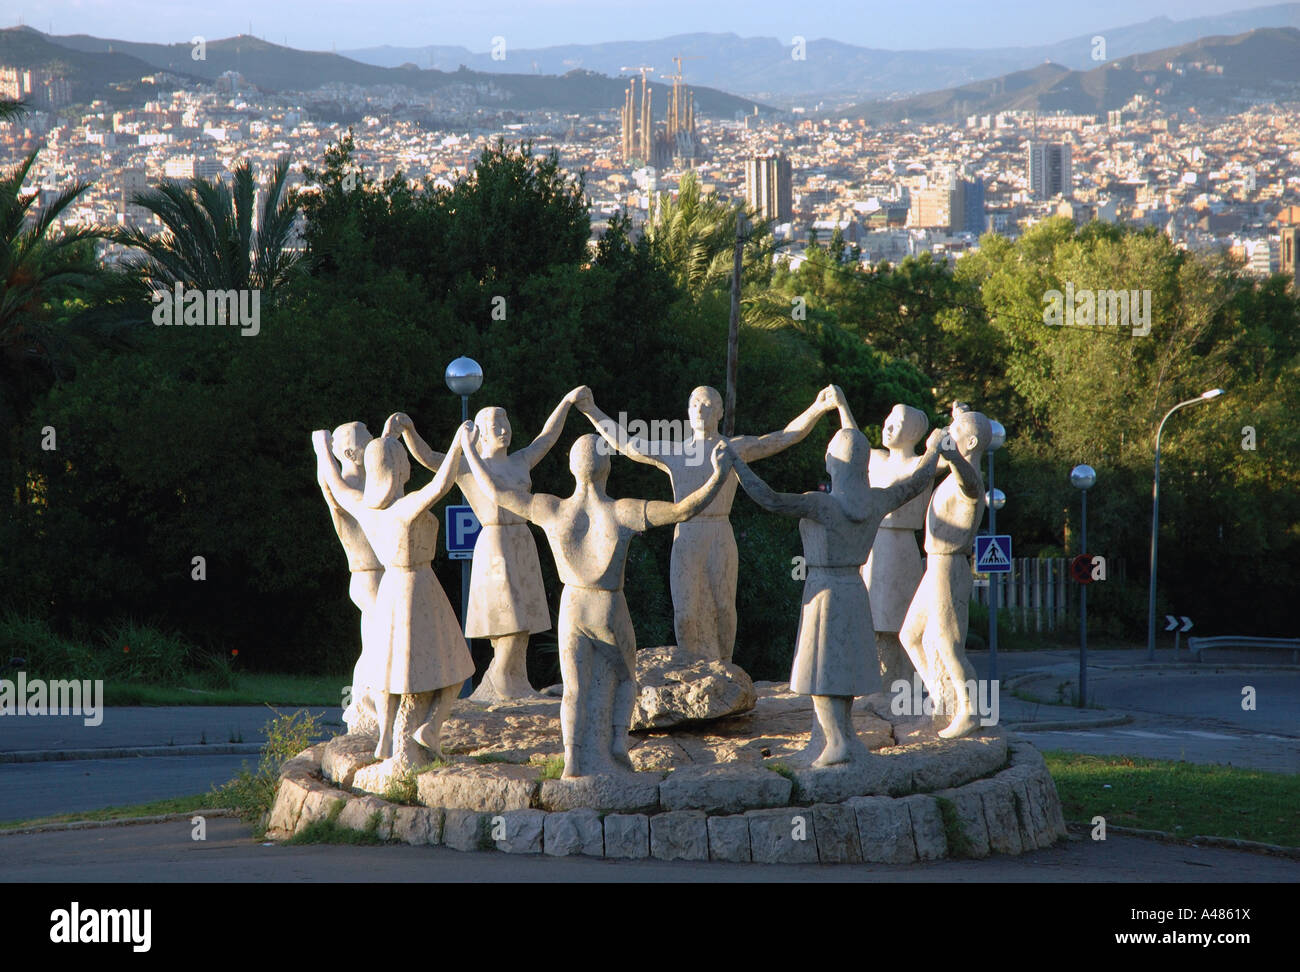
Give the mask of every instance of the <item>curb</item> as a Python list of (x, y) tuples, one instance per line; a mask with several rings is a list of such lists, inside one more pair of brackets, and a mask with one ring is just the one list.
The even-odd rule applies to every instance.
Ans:
[(1006, 728), (1020, 732), (1074, 730), (1081, 730), (1085, 731), (1092, 728), (1104, 728), (1131, 723), (1133, 719), (1131, 715), (1124, 714), (1086, 722), (1068, 720), (1033, 722), (1007, 722), (1003, 724)]
[[(1107, 824), (1106, 828), (1107, 832), (1187, 846), (1206, 847), (1216, 847), (1284, 857), (1300, 860), (1300, 847), (1277, 845), (1239, 839), (1200, 835), (1189, 838), (1160, 831), (1131, 828)], [(1092, 824), (1076, 822), (1067, 822), (1067, 829), (1073, 833), (1091, 833)]]
[(197, 809), (191, 812), (157, 815), (101, 821), (93, 821), (89, 820), (39, 825), (24, 828), (4, 829), (0, 830), (0, 837), (29, 834), (95, 829), (106, 827), (162, 823), (182, 820), (189, 821), (193, 816), (214, 817), (238, 817), (237, 811), (227, 808)]
[(0, 764), (54, 761), (68, 761), (160, 756), (237, 755), (260, 754), (263, 748), (262, 743), (240, 743), (236, 744), (201, 744), (178, 746), (152, 746), (70, 750), (40, 750), (0, 752)]

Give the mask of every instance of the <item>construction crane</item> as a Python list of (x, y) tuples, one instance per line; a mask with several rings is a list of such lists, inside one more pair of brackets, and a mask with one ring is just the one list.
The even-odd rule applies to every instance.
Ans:
[(655, 73), (655, 67), (644, 66), (637, 66), (627, 67), (629, 66), (620, 67), (620, 72), (631, 71), (640, 71), (643, 84), (646, 82), (646, 75), (649, 73)]

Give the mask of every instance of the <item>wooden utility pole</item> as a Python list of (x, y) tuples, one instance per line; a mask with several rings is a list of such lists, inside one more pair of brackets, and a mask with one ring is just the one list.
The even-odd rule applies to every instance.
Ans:
[(736, 232), (731, 289), (731, 300), (727, 356), (726, 385), (724, 408), (724, 436), (734, 436), (736, 391), (738, 359), (738, 332), (740, 312), (740, 297), (742, 261), (745, 226), (745, 220), (743, 207), (738, 206), (736, 216)]

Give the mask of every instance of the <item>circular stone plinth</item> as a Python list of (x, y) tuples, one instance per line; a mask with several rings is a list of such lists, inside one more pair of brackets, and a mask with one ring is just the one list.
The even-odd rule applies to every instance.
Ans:
[(715, 722), (633, 734), (629, 754), (638, 772), (556, 780), (562, 755), (558, 699), (486, 707), (459, 700), (443, 732), (447, 761), (406, 774), (373, 758), (374, 735), (344, 735), (313, 747), (286, 764), (268, 830), (282, 838), (336, 812), (338, 824), (365, 830), (379, 814), (379, 836), (404, 842), (521, 853), (576, 854), (612, 857), (771, 862), (900, 863), (951, 856), (981, 857), (1048, 846), (1066, 834), (1057, 793), (1040, 755), (1027, 742), (992, 728), (964, 739), (941, 740), (929, 721), (893, 716), (883, 695), (857, 700), (855, 726), (872, 753), (850, 764), (814, 769), (806, 752), (813, 721), (811, 698), (790, 694), (786, 686), (759, 683), (752, 711)]

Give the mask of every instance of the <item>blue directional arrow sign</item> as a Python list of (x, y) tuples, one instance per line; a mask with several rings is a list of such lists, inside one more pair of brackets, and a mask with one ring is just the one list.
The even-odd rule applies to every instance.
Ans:
[(1010, 535), (982, 535), (975, 538), (975, 570), (980, 573), (1011, 573), (1012, 541)]
[(473, 551), (478, 536), (482, 528), (470, 505), (448, 505), (445, 509), (446, 528), (445, 532), (448, 557), (453, 560), (469, 560), (473, 558)]

